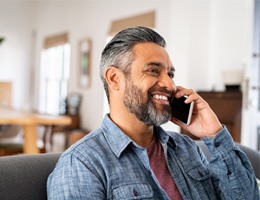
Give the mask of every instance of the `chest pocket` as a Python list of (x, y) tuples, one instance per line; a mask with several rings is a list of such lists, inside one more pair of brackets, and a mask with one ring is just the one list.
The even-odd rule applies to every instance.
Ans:
[(211, 179), (211, 174), (209, 170), (204, 166), (198, 166), (193, 169), (192, 169), (187, 172), (188, 176), (192, 179), (190, 179), (193, 183), (192, 189), (193, 193), (192, 192), (193, 197), (195, 194), (196, 198), (197, 199), (202, 199), (217, 200), (214, 189)]
[(187, 173), (191, 178), (197, 181), (204, 181), (208, 179), (210, 179), (211, 174), (210, 173), (208, 169), (204, 166), (200, 165), (202, 166), (199, 166), (189, 170)]
[(152, 188), (149, 184), (141, 183), (132, 183), (134, 184), (130, 184), (120, 185), (117, 187), (113, 189), (113, 199), (118, 200), (123, 200), (142, 199), (153, 199), (153, 192)]

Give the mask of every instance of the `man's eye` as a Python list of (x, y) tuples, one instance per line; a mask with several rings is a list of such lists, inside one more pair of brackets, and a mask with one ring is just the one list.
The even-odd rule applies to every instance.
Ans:
[(159, 74), (159, 70), (157, 69), (151, 69), (148, 71), (154, 74)]
[(174, 73), (168, 73), (168, 76), (173, 79), (174, 77)]

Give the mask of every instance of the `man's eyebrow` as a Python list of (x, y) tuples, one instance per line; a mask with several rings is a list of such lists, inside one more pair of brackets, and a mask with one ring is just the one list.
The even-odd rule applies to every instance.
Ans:
[(170, 71), (175, 72), (176, 71), (173, 65), (171, 65), (170, 70)]
[[(161, 67), (159, 68), (163, 67), (168, 67), (166, 66), (160, 62), (150, 61), (152, 62), (147, 63), (148, 67), (150, 65), (151, 66)], [(169, 71), (175, 72), (175, 69), (173, 65), (171, 65)]]
[(164, 66), (163, 64), (159, 62), (152, 61), (146, 64), (149, 65), (161, 67), (165, 67)]
[[(163, 64), (164, 63), (153, 61), (150, 62), (146, 64), (149, 66), (150, 65), (158, 67), (164, 67), (169, 68)], [(171, 64), (170, 69), (170, 71), (175, 71), (174, 65), (173, 67)]]

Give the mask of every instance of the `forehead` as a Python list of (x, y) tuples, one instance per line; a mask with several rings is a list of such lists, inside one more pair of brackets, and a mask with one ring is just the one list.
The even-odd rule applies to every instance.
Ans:
[(157, 63), (158, 63), (163, 66), (164, 66), (169, 70), (174, 70), (174, 68), (172, 64), (169, 56), (167, 52), (164, 47), (162, 47), (154, 43), (148, 42), (144, 43), (139, 43), (135, 45), (133, 49), (135, 56), (134, 62), (139, 62), (137, 63), (145, 65), (152, 62)]

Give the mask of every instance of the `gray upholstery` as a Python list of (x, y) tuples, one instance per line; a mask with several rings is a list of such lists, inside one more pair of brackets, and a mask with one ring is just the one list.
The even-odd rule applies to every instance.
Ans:
[(46, 184), (47, 178), (50, 173), (53, 169), (60, 155), (61, 154), (40, 154), (36, 155), (20, 155), (12, 156), (0, 157), (0, 200), (43, 200), (47, 199), (46, 190)]
[[(61, 154), (39, 154), (37, 155), (22, 155), (12, 156), (0, 157), (0, 200), (47, 200), (46, 191), (46, 184), (48, 176), (54, 168), (57, 161)], [(259, 162), (260, 156), (259, 152), (254, 151), (248, 148), (239, 145), (241, 148), (248, 156), (251, 161), (257, 177), (260, 178), (259, 175)], [(202, 149), (205, 153), (207, 158), (211, 157), (210, 156), (209, 152), (203, 143), (199, 141), (197, 143)]]

